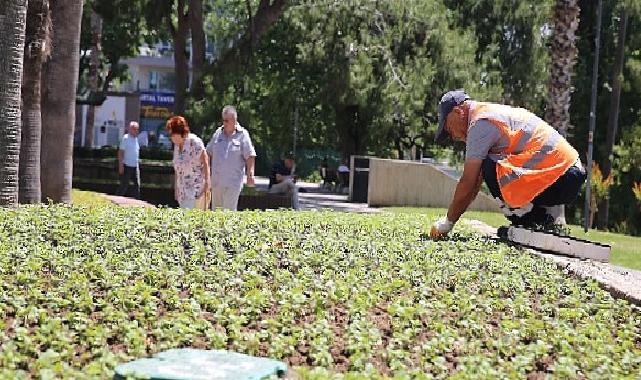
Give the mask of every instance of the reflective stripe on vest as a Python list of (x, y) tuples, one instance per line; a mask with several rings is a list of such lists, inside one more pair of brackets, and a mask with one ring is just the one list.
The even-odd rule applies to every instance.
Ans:
[(505, 202), (511, 207), (521, 207), (529, 202), (555, 182), (578, 159), (578, 153), (559, 133), (537, 116), (524, 109), (495, 104), (476, 102), (470, 111), (470, 128), (473, 128), (478, 120), (485, 119), (498, 128), (499, 132), (508, 140), (508, 147), (501, 154), (503, 158), (497, 161), (496, 167), (498, 183)]

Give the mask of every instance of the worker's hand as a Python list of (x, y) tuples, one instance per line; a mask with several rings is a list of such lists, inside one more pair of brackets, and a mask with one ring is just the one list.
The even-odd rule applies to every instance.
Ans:
[(255, 185), (255, 179), (253, 175), (247, 175), (247, 179), (246, 182), (247, 186), (252, 187), (256, 186)]
[(119, 175), (123, 175), (124, 173), (124, 165), (123, 163), (119, 163), (118, 167), (119, 173)]
[(445, 216), (434, 223), (431, 229), (430, 233), (430, 237), (434, 239), (443, 237), (447, 235), (452, 229), (455, 223), (449, 221)]

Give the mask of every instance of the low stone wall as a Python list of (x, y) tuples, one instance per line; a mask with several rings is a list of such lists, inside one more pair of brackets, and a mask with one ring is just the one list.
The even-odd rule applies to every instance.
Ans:
[[(458, 180), (436, 168), (431, 164), (406, 161), (371, 158), (369, 169), (368, 204), (372, 206), (407, 206), (440, 207), (447, 208), (451, 202)], [(497, 203), (492, 197), (484, 193), (480, 192), (468, 210), (487, 211), (499, 211)]]
[[(103, 181), (118, 181), (119, 178), (117, 164), (117, 160), (113, 159), (102, 159), (84, 158), (80, 159), (74, 158), (73, 163), (73, 177), (80, 178), (87, 182), (94, 180)], [(173, 187), (174, 175), (174, 170), (170, 161), (151, 164), (147, 163), (140, 163), (141, 184), (145, 185), (164, 186)]]
[[(160, 187), (151, 187), (147, 186), (143, 183), (140, 190), (140, 199), (154, 205), (158, 206), (177, 207), (178, 205), (174, 198), (174, 189), (169, 187), (164, 188)], [(118, 183), (114, 181), (110, 182), (98, 182), (89, 180), (81, 179), (74, 177), (73, 183), (73, 187), (80, 190), (93, 191), (113, 195), (115, 195), (118, 187)], [(134, 197), (130, 190), (129, 194), (125, 194), (125, 196)]]
[[(74, 159), (73, 187), (82, 190), (94, 191), (108, 194), (115, 195), (119, 182), (117, 167), (117, 161), (108, 159)], [(174, 171), (170, 162), (154, 164), (140, 164), (141, 186), (140, 199), (157, 206), (179, 207), (174, 197)], [(255, 194), (240, 194), (237, 210), (261, 210), (285, 208), (292, 208), (291, 196), (261, 193)], [(133, 197), (131, 192), (125, 196)]]
[[(117, 167), (117, 160), (113, 159), (79, 158), (74, 158), (73, 163), (73, 187), (82, 190), (95, 191), (115, 195), (118, 187), (119, 179)], [(147, 163), (141, 163), (140, 167), (141, 183), (141, 188), (140, 199), (155, 205), (161, 205), (171, 207), (177, 207), (178, 205), (174, 198), (173, 181), (174, 183), (174, 171), (170, 161), (151, 164)], [(131, 193), (126, 196), (134, 196)]]

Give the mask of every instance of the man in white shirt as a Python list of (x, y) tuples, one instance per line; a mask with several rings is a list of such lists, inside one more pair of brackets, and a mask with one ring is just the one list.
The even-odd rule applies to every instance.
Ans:
[(234, 106), (225, 106), (222, 112), (223, 124), (214, 133), (206, 148), (210, 159), (212, 194), (212, 209), (221, 208), (232, 210), (236, 210), (240, 193), (243, 186), (243, 178), (246, 173), (246, 182), (248, 186), (255, 186), (254, 171), (256, 153), (248, 131), (237, 122), (237, 112)]
[(140, 192), (139, 154), (140, 146), (138, 141), (139, 127), (138, 122), (131, 121), (128, 128), (129, 133), (124, 135), (118, 151), (118, 166), (120, 182), (116, 195), (125, 196), (127, 193), (130, 181), (133, 181), (134, 197), (139, 198)]

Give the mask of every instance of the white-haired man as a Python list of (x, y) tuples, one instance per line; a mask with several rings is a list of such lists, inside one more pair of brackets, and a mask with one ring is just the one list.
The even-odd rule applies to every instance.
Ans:
[(243, 185), (243, 177), (246, 173), (247, 177), (246, 182), (248, 186), (254, 186), (254, 170), (256, 153), (248, 131), (237, 122), (237, 112), (234, 106), (227, 106), (223, 107), (222, 114), (223, 124), (214, 133), (206, 148), (208, 154), (210, 158), (212, 193), (212, 209), (220, 207), (225, 209), (236, 210), (240, 193)]
[(127, 193), (130, 182), (133, 182), (134, 194), (135, 199), (140, 197), (140, 183), (139, 160), (139, 155), (140, 147), (138, 139), (139, 129), (139, 124), (135, 121), (130, 121), (128, 128), (128, 133), (124, 135), (120, 144), (118, 152), (118, 168), (120, 181), (120, 185), (116, 194), (124, 197)]

